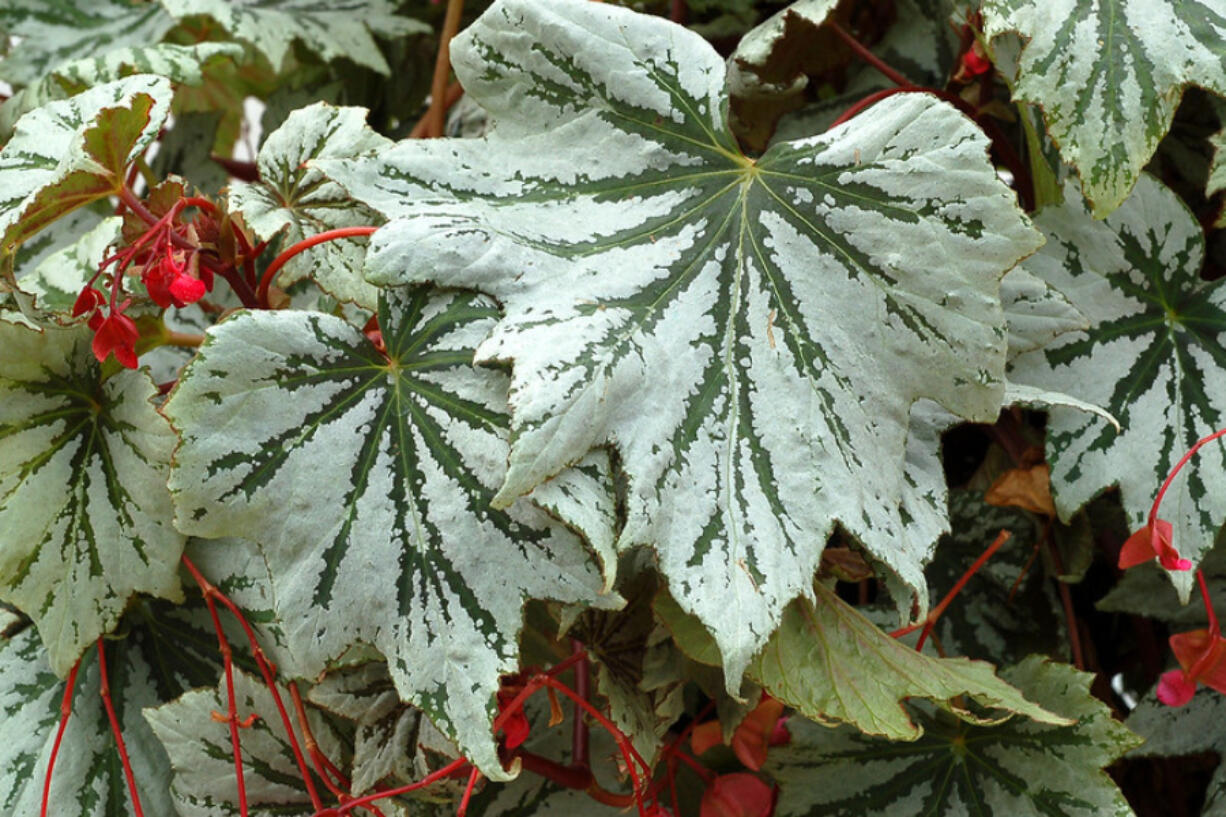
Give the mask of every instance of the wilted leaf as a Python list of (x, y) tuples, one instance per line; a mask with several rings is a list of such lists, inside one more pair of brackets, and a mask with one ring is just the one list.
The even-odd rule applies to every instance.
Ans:
[[(318, 162), (356, 197), (397, 220), (377, 233), (367, 260), (368, 279), (391, 285), (426, 280), (493, 293), (507, 314), (478, 352), (480, 360), (513, 360), (511, 469), (495, 501), (505, 505), (603, 443), (618, 447), (627, 477), (627, 519), (618, 547), (650, 543), (681, 605), (700, 616), (719, 641), (731, 685), (777, 625), (787, 602), (805, 591), (836, 519), (913, 587), (922, 587), (918, 558), (900, 551), (902, 476), (879, 463), (902, 460), (911, 404), (926, 396), (965, 416), (991, 419), (1000, 405), (1004, 334), (997, 296), (999, 276), (1039, 242), (984, 158), (985, 137), (954, 109), (920, 94), (886, 100), (861, 120), (810, 141), (776, 145), (757, 161), (740, 154), (727, 128), (723, 62), (705, 41), (665, 21), (582, 0), (501, 0), (460, 36), (451, 50), (460, 81), (497, 121), (487, 140), (430, 140), (399, 144), (376, 160)], [(882, 316), (866, 333), (863, 315)]]
[(976, 726), (938, 712), (916, 711), (924, 727), (923, 737), (909, 743), (890, 742), (864, 735), (844, 726), (833, 730), (793, 718), (789, 723), (792, 743), (772, 751), (766, 769), (781, 785), (778, 817), (792, 817), (843, 814), (870, 817), (877, 815), (926, 814), (955, 815), (988, 814), (1016, 817), (1132, 816), (1131, 810), (1102, 768), (1141, 741), (1112, 717), (1106, 706), (1088, 694), (1091, 675), (1033, 656), (1003, 675), (1041, 704), (1073, 721), (1072, 725), (1056, 726), (1016, 717), (996, 725)]
[[(214, 327), (164, 409), (182, 436), (171, 477), (180, 528), (201, 536), (248, 535), (264, 546), (274, 584), (275, 600), (295, 662), (288, 671), (312, 677), (355, 642), (369, 642), (387, 655), (400, 695), (422, 707), (491, 778), (504, 774), (495, 754), (490, 727), (499, 675), (517, 670), (517, 639), (526, 597), (613, 605), (617, 597), (601, 594), (603, 578), (579, 538), (524, 500), (505, 511), (488, 508), (506, 458), (506, 375), (471, 366), (472, 347), (490, 328), (497, 312), (486, 298), (413, 289), (386, 292), (379, 315), (387, 357), (383, 356), (361, 331), (328, 314), (291, 312), (241, 314)], [(567, 478), (581, 484), (591, 477), (574, 470)]]
[[(328, 181), (319, 170), (306, 166), (309, 160), (323, 158), (355, 158), (388, 148), (392, 143), (369, 128), (365, 123), (366, 111), (359, 108), (341, 108), (319, 103), (291, 113), (284, 123), (266, 138), (257, 158), (260, 180), (252, 183), (233, 181), (230, 186), (230, 206), (241, 212), (254, 233), (266, 241), (284, 230), (284, 247), (321, 232), (342, 227), (376, 225), (384, 220), (366, 207), (352, 200), (338, 184)], [(331, 240), (288, 261), (277, 282), (283, 289), (300, 279), (312, 276), (322, 288), (340, 300), (351, 300), (374, 310), (377, 303), (377, 289), (363, 280), (361, 272), (366, 251), (364, 239)]]
[(1172, 122), (1184, 85), (1195, 84), (1226, 95), (1226, 47), (1221, 33), (1226, 27), (1226, 11), (1217, 0), (1086, 0), (1054, 6), (1044, 0), (985, 0), (983, 6), (984, 32), (990, 37), (1014, 30), (1027, 39), (1013, 89), (1015, 98), (1042, 105), (1049, 131), (1064, 160), (1077, 168), (1095, 217), (1103, 218), (1123, 203)]
[(34, 619), (48, 649), (52, 668), (63, 677), (89, 644), (112, 629), (134, 593), (145, 593), (179, 599), (178, 562), (186, 539), (171, 526), (172, 508), (166, 481), (175, 435), (151, 402), (157, 388), (145, 372), (123, 370), (104, 380), (90, 347), (91, 334), (85, 327), (36, 331), (0, 321), (0, 526), (5, 538), (0, 550), (0, 595)]
[(1050, 491), (1049, 477), (1050, 469), (1046, 462), (1035, 465), (1010, 469), (999, 476), (987, 491), (984, 499), (987, 504), (999, 506), (1013, 506), (1038, 514), (1054, 518), (1056, 514)]
[[(1122, 434), (1094, 415), (1058, 407), (1051, 409), (1047, 431), (1048, 460), (1052, 468), (1052, 489), (1057, 509), (1066, 521), (1078, 508), (1111, 485), (1119, 485), (1131, 529), (1142, 526), (1155, 495), (1173, 464), (1200, 438), (1226, 425), (1226, 380), (1223, 376), (1226, 290), (1199, 277), (1205, 240), (1200, 226), (1169, 189), (1145, 175), (1128, 201), (1104, 221), (1095, 221), (1071, 185), (1065, 189), (1065, 204), (1044, 210), (1036, 219), (1049, 238), (1045, 248), (1023, 264), (1027, 270), (1056, 287), (1092, 321), (1088, 331), (1067, 333), (1046, 348), (1015, 359), (1010, 379), (1069, 394), (1104, 407), (1123, 424)], [(1209, 548), (1226, 514), (1226, 448), (1216, 445), (1205, 448), (1171, 488), (1162, 505), (1162, 516), (1174, 525), (1174, 547), (1196, 563)], [(1171, 576), (1185, 597), (1193, 579), (1190, 572)]]

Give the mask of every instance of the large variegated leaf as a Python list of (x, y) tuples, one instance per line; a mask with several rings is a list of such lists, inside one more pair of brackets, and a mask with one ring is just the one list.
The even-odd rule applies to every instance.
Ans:
[(1217, 0), (1083, 0), (1054, 5), (1046, 0), (985, 0), (983, 7), (984, 30), (989, 37), (1015, 30), (1027, 39), (1013, 88), (1015, 98), (1042, 105), (1049, 131), (1065, 161), (1077, 168), (1095, 217), (1104, 218), (1124, 201), (1171, 124), (1184, 86), (1195, 84), (1226, 95), (1226, 8)]
[(154, 140), (168, 113), (172, 92), (170, 82), (161, 76), (137, 75), (97, 86), (68, 99), (53, 101), (19, 119), (13, 136), (0, 152), (0, 258), (51, 222), (77, 208), (117, 192), (122, 185), (128, 164)]
[[(1044, 250), (1024, 263), (1024, 268), (1056, 287), (1092, 322), (1088, 331), (1066, 334), (1045, 349), (1015, 359), (1010, 379), (1073, 395), (1105, 408), (1123, 424), (1119, 434), (1100, 418), (1064, 408), (1053, 408), (1046, 433), (1054, 499), (1063, 519), (1109, 486), (1118, 484), (1131, 527), (1140, 528), (1168, 471), (1197, 440), (1226, 424), (1226, 345), (1226, 289), (1200, 279), (1205, 240), (1199, 224), (1171, 191), (1149, 176), (1142, 176), (1132, 197), (1105, 221), (1095, 221), (1072, 185), (1065, 188), (1065, 204), (1044, 210), (1036, 220), (1049, 238)], [(1167, 494), (1160, 514), (1174, 525), (1174, 545), (1187, 557), (1199, 562), (1226, 517), (1226, 448), (1214, 444), (1201, 451)], [(1171, 574), (1185, 596), (1193, 577), (1188, 573)]]
[[(50, 254), (28, 273), (17, 280), (22, 291), (34, 296), (40, 311), (57, 312), (63, 322), (72, 320), (70, 313), (81, 290), (91, 279), (113, 243), (119, 238), (122, 219), (117, 216), (104, 219), (83, 234), (79, 234), (75, 242)], [(76, 222), (71, 218), (64, 221)]]
[(39, 81), (20, 91), (0, 105), (0, 134), (8, 134), (20, 116), (51, 101), (68, 97), (89, 87), (116, 80), (126, 75), (139, 73), (163, 76), (177, 83), (198, 85), (203, 81), (202, 66), (212, 60), (228, 57), (236, 59), (242, 55), (242, 47), (234, 43), (202, 43), (190, 46), (157, 43), (152, 45), (136, 45), (107, 52), (98, 56), (72, 60), (57, 66)]
[(104, 380), (90, 347), (91, 334), (86, 328), (35, 330), (0, 322), (0, 531), (0, 595), (34, 619), (48, 649), (52, 668), (62, 677), (90, 643), (113, 628), (132, 595), (139, 592), (177, 599), (180, 594), (177, 566), (186, 540), (171, 525), (173, 509), (166, 483), (175, 435), (151, 403), (157, 389), (146, 373), (124, 370)]
[[(579, 538), (524, 500), (504, 511), (488, 507), (506, 466), (506, 376), (471, 366), (472, 348), (490, 329), (497, 313), (490, 301), (475, 295), (433, 294), (420, 287), (387, 293), (379, 313), (386, 357), (359, 330), (330, 315), (299, 312), (242, 314), (213, 328), (164, 409), (182, 435), (171, 480), (180, 528), (200, 536), (246, 535), (263, 544), (274, 583), (275, 601), (296, 661), (289, 671), (313, 676), (354, 642), (365, 641), (385, 652), (400, 694), (422, 707), (491, 776), (504, 774), (494, 751), (490, 727), (499, 675), (516, 669), (522, 602), (529, 597), (612, 604), (597, 567)], [(554, 483), (592, 479), (578, 471)]]
[[(198, 595), (189, 606), (178, 607), (165, 603), (136, 603), (125, 620), (124, 638), (106, 641), (108, 675), (117, 716), (121, 724), (145, 814), (172, 815), (169, 760), (142, 716), (142, 708), (167, 702), (193, 686), (214, 682), (220, 667), (210, 619)], [(0, 763), (0, 811), (11, 817), (38, 817), (46, 769), (60, 714), (65, 684), (52, 670), (36, 632), (31, 628), (0, 640)], [(100, 678), (95, 651), (91, 649), (80, 665), (71, 714), (53, 775), (49, 814), (77, 817), (129, 817), (134, 814), (108, 719), (99, 694)]]
[(390, 69), (372, 36), (393, 37), (430, 30), (424, 23), (396, 14), (398, 3), (391, 0), (158, 0), (173, 15), (180, 18), (193, 15), (209, 15), (233, 36), (250, 42), (269, 59), (274, 69), (281, 68), (293, 42), (298, 41), (327, 61), (343, 57), (383, 74), (390, 74)]
[(91, 0), (87, 3), (65, 2), (49, 2), (45, 0), (6, 0), (0, 6), (0, 30), (21, 39), (0, 62), (0, 79), (18, 88), (34, 83), (53, 67), (67, 61), (97, 56), (109, 51), (133, 45), (146, 45), (158, 42), (174, 25), (174, 20), (156, 3), (133, 2), (129, 0)]
[(873, 817), (880, 815), (927, 814), (957, 817), (976, 815), (1008, 815), (1012, 817), (1130, 817), (1133, 813), (1102, 768), (1141, 741), (1113, 719), (1108, 708), (1088, 693), (1091, 675), (1033, 656), (1004, 675), (1044, 706), (1074, 721), (1073, 725), (1055, 726), (1019, 718), (991, 726), (972, 725), (937, 712), (915, 711), (924, 728), (924, 736), (910, 743), (887, 742), (844, 727), (833, 729), (795, 719), (789, 721), (792, 743), (772, 750), (766, 769), (780, 784), (781, 795), (775, 813), (781, 817), (814, 817), (839, 814)]
[(1042, 348), (1064, 333), (1089, 328), (1087, 319), (1067, 298), (1050, 284), (1031, 273), (1022, 265), (1008, 272), (1001, 282), (1001, 296), (1009, 334), (1008, 349), (1010, 358)]
[[(216, 817), (240, 814), (229, 725), (214, 714), (227, 711), (228, 693), (224, 681), (215, 688), (193, 690), (162, 706), (146, 709), (143, 715), (168, 755), (174, 774), (169, 792), (180, 817)], [(272, 694), (260, 678), (238, 670), (234, 674), (235, 696), (239, 718), (257, 715), (252, 724), (241, 732), (245, 789), (249, 811), (240, 812), (255, 817), (283, 817), (287, 815), (306, 817), (315, 813), (290, 742)], [(307, 710), (306, 715), (321, 753), (331, 759), (341, 758), (341, 741), (318, 712)], [(316, 790), (326, 791), (323, 782), (315, 777)], [(278, 690), (283, 700), (290, 700), (287, 688)]]
[(317, 162), (357, 197), (397, 220), (377, 233), (367, 260), (367, 277), (380, 284), (430, 280), (496, 295), (507, 315), (480, 350), (480, 360), (513, 359), (511, 461), (496, 503), (507, 504), (603, 443), (619, 447), (628, 479), (627, 518), (620, 545), (652, 544), (683, 607), (698, 614), (717, 636), (732, 685), (776, 626), (788, 601), (805, 592), (836, 518), (914, 587), (922, 587), (919, 561), (899, 553), (901, 475), (879, 464), (902, 461), (911, 403), (929, 396), (965, 417), (995, 418), (1003, 386), (1004, 332), (997, 291), (1000, 274), (1039, 241), (984, 158), (984, 136), (951, 107), (919, 94), (886, 100), (869, 116), (813, 140), (776, 145), (757, 161), (740, 154), (727, 128), (723, 62), (704, 40), (666, 21), (583, 0), (501, 0), (458, 39), (451, 54), (462, 84), (497, 120), (486, 140), (441, 140), (399, 145), (376, 160)]
[[(1068, 723), (1065, 719), (1026, 699), (1019, 691), (997, 677), (991, 664), (962, 658), (940, 659), (918, 653), (887, 634), (819, 583), (815, 601), (796, 599), (785, 612), (780, 628), (748, 668), (748, 675), (769, 693), (809, 718), (853, 724), (861, 732), (894, 740), (915, 740), (925, 727), (915, 724), (901, 701), (914, 697), (929, 700), (970, 722), (994, 722), (1014, 712), (1044, 724)], [(717, 651), (694, 618), (685, 614), (667, 594), (656, 598), (655, 610), (683, 649), (696, 661), (717, 661)], [(982, 717), (958, 698), (965, 694), (980, 705), (996, 711)]]
[[(1126, 721), (1127, 726), (1146, 741), (1131, 752), (1129, 757), (1180, 756), (1212, 752), (1220, 757), (1226, 757), (1226, 733), (1220, 726), (1226, 722), (1226, 697), (1204, 688), (1186, 706), (1171, 707), (1161, 703), (1152, 694), (1143, 699)], [(1215, 769), (1206, 791), (1200, 817), (1226, 817), (1226, 765), (1219, 763)]]
[[(259, 181), (252, 183), (236, 181), (230, 185), (231, 206), (243, 213), (246, 223), (265, 241), (284, 230), (284, 247), (325, 230), (382, 223), (382, 217), (351, 199), (337, 183), (328, 181), (319, 170), (306, 166), (309, 160), (325, 158), (357, 158), (389, 147), (391, 142), (366, 126), (364, 108), (338, 108), (323, 102), (292, 112), (281, 126), (267, 137), (258, 155)], [(376, 288), (361, 278), (366, 244), (364, 239), (332, 240), (310, 251), (297, 255), (287, 263), (277, 283), (284, 288), (308, 275), (339, 300), (351, 300), (374, 310), (377, 303)]]

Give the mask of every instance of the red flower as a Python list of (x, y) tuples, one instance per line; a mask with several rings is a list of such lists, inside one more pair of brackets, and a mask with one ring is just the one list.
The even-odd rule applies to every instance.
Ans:
[(135, 345), (139, 338), (139, 332), (134, 322), (121, 312), (115, 311), (103, 319), (100, 312), (96, 312), (89, 324), (95, 331), (92, 347), (93, 352), (100, 363), (105, 361), (110, 354), (114, 353), (116, 360), (127, 368), (133, 369), (137, 368), (137, 357), (135, 353)]
[(984, 74), (991, 68), (992, 64), (981, 51), (981, 47), (977, 41), (964, 54), (962, 58), (962, 67), (965, 72), (972, 76), (976, 76)]
[[(765, 763), (768, 747), (791, 741), (783, 720), (783, 703), (765, 694), (757, 707), (745, 717), (732, 736), (731, 746), (738, 759), (748, 768), (757, 771)], [(722, 742), (722, 727), (717, 719), (696, 726), (691, 736), (691, 748), (696, 755), (701, 755), (714, 746)]]
[(700, 806), (700, 817), (770, 817), (774, 809), (776, 791), (770, 786), (755, 775), (748, 773), (735, 773), (717, 776), (704, 793)]
[(1172, 527), (1170, 523), (1155, 517), (1152, 522), (1131, 535), (1121, 548), (1118, 565), (1123, 570), (1145, 562), (1157, 557), (1163, 567), (1169, 570), (1189, 570), (1193, 566), (1189, 560), (1181, 557), (1172, 544)]
[(74, 303), (72, 314), (73, 317), (80, 317), (88, 313), (92, 316), (105, 301), (105, 297), (102, 292), (91, 286), (85, 286)]
[(203, 275), (200, 279), (188, 274), (189, 261), (185, 260), (181, 262), (176, 258), (176, 251), (168, 245), (158, 260), (149, 259), (140, 276), (152, 300), (160, 307), (167, 308), (171, 306), (181, 307), (199, 300), (211, 289), (212, 279), (211, 274)]
[(1169, 643), (1181, 667), (1163, 674), (1158, 685), (1157, 696), (1165, 704), (1175, 707), (1183, 706), (1193, 697), (1197, 683), (1202, 683), (1222, 693), (1226, 693), (1226, 641), (1219, 632), (1203, 629), (1176, 634), (1170, 637)]

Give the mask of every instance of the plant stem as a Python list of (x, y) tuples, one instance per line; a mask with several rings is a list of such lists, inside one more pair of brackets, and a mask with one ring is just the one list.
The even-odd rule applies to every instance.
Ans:
[(450, 74), (450, 62), (449, 51), (450, 41), (457, 33), (461, 22), (463, 9), (463, 0), (448, 0), (431, 87), (431, 102), (426, 118), (425, 136), (434, 138), (441, 137), (445, 129), (445, 102)]
[(294, 244), (279, 254), (265, 271), (255, 294), (256, 302), (263, 308), (268, 308), (268, 291), (276, 275), (287, 262), (298, 254), (319, 244), (339, 239), (372, 235), (378, 228), (371, 226), (360, 226), (334, 229), (322, 232), (304, 239)]
[[(287, 685), (299, 727), (302, 732), (307, 755), (310, 757), (318, 775), (324, 784), (341, 803), (349, 797), (350, 784), (343, 774), (320, 750), (312, 732), (301, 696), (296, 682), (290, 681)], [(336, 778), (335, 784), (331, 776)]]
[(335, 810), (338, 817), (342, 817), (355, 808), (364, 807), (381, 799), (406, 794), (425, 787), (451, 775), (469, 765), (469, 761), (465, 758), (458, 758), (446, 766), (428, 775), (415, 783), (384, 791), (377, 792), (348, 801)]
[(63, 737), (71, 712), (76, 679), (80, 663), (79, 658), (70, 671), (66, 681), (66, 686), (60, 708), (61, 716), (52, 748), (45, 777), (40, 813), (40, 817), (47, 817), (53, 772)]
[(1080, 638), (1079, 623), (1074, 609), (1070, 591), (1066, 583), (1058, 577), (1065, 573), (1062, 559), (1050, 536), (1051, 521), (1049, 521), (1043, 533), (1043, 542), (1047, 547), (1058, 575), (1054, 578), (1061, 600), (1062, 606), (1066, 619), (1066, 626), (1069, 633), (1070, 651), (1074, 666), (1080, 670), (1085, 670), (1085, 661)]
[[(589, 769), (589, 729), (584, 714), (576, 703), (572, 736), (572, 766)], [(590, 663), (587, 659), (582, 643), (572, 638), (572, 650), (581, 657), (575, 665), (575, 691), (585, 701), (590, 700)]]
[(1152, 529), (1157, 516), (1159, 507), (1166, 493), (1179, 471), (1183, 468), (1196, 452), (1205, 445), (1226, 435), (1226, 427), (1198, 440), (1183, 456), (1171, 470), (1159, 490), (1151, 507), (1149, 518), (1149, 524)]
[(685, 24), (687, 20), (688, 10), (686, 0), (672, 0), (670, 11), (670, 17), (671, 21), (680, 24)]
[(528, 751), (518, 751), (515, 756), (521, 761), (523, 769), (541, 776), (563, 787), (572, 789), (585, 790), (594, 782), (590, 769), (574, 765), (564, 766), (552, 760)]
[(831, 28), (860, 58), (883, 74), (888, 79), (903, 88), (915, 88), (914, 84), (899, 72), (881, 59), (833, 20), (826, 22)]
[(194, 348), (198, 347), (203, 343), (204, 335), (192, 333), (182, 333), (171, 330), (166, 330), (163, 334), (163, 340), (165, 345), (180, 347)]
[(474, 790), (477, 783), (481, 776), (480, 771), (474, 766), (471, 771), (461, 799), (456, 812), (456, 817), (465, 817)]
[(129, 791), (135, 817), (143, 817), (143, 812), (133, 772), (111, 696), (103, 641), (101, 637), (96, 641), (100, 679), (100, 693), (109, 721)]
[[(464, 94), (464, 88), (457, 82), (453, 82), (446, 89), (443, 106), (445, 114)], [(430, 120), (430, 110), (409, 131), (408, 138), (413, 139), (425, 138)]]
[(973, 576), (1000, 547), (1011, 538), (1011, 532), (1002, 529), (994, 540), (964, 573), (936, 607), (932, 609), (923, 621), (901, 628), (890, 633), (891, 636), (896, 638), (914, 631), (922, 626), (923, 629), (915, 647), (916, 651), (921, 651), (926, 640), (931, 634), (935, 623)]

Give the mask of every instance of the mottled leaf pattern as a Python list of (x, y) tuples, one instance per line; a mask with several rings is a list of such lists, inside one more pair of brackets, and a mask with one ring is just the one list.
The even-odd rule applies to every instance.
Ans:
[(136, 45), (107, 52), (98, 56), (72, 60), (58, 66), (39, 81), (20, 91), (0, 105), (0, 134), (8, 134), (17, 120), (27, 112), (54, 100), (66, 98), (87, 88), (119, 79), (127, 74), (148, 74), (166, 77), (174, 82), (198, 85), (203, 81), (202, 66), (210, 60), (228, 57), (236, 59), (242, 55), (242, 47), (232, 43), (203, 43), (191, 46), (159, 43), (151, 45)]
[(1008, 347), (1010, 358), (1042, 348), (1064, 333), (1088, 328), (1088, 320), (1065, 296), (1048, 283), (1027, 270), (1025, 266), (1019, 266), (1007, 273), (1001, 283), (1001, 298), (1009, 334)]
[(0, 322), (0, 531), (0, 595), (34, 619), (48, 649), (53, 670), (63, 677), (88, 645), (115, 625), (132, 595), (139, 592), (173, 598), (180, 596), (177, 568), (185, 538), (171, 526), (172, 508), (166, 485), (174, 433), (150, 402), (157, 390), (145, 372), (124, 370), (104, 380), (90, 348), (91, 334), (86, 328), (34, 330)]
[[(354, 642), (372, 643), (387, 656), (400, 694), (425, 710), (491, 776), (503, 775), (490, 734), (499, 674), (516, 670), (522, 602), (529, 597), (613, 604), (594, 561), (576, 536), (524, 500), (504, 512), (488, 506), (506, 465), (506, 376), (471, 366), (472, 348), (492, 327), (497, 312), (489, 300), (473, 295), (431, 294), (423, 288), (389, 291), (379, 312), (387, 358), (358, 330), (331, 315), (299, 312), (242, 314), (215, 327), (164, 409), (182, 436), (171, 479), (180, 529), (202, 536), (247, 535), (263, 544), (274, 584), (275, 600), (295, 662), (288, 671), (313, 677)], [(569, 478), (583, 482), (588, 476), (574, 471)]]
[(178, 18), (201, 14), (210, 16), (234, 37), (249, 41), (268, 58), (275, 70), (281, 67), (295, 39), (327, 61), (343, 57), (386, 75), (391, 71), (372, 36), (391, 37), (430, 30), (424, 23), (396, 14), (397, 3), (390, 0), (158, 0), (170, 13)]
[(1026, 39), (1013, 89), (1015, 98), (1042, 106), (1049, 130), (1064, 160), (1078, 169), (1086, 196), (1097, 219), (1106, 216), (1124, 201), (1171, 124), (1184, 87), (1192, 83), (1226, 95), (1226, 9), (1219, 0), (1070, 0), (1054, 4), (1046, 0), (985, 0), (983, 7), (984, 31), (989, 37), (1015, 30)]
[(118, 191), (129, 162), (148, 146), (165, 120), (172, 94), (169, 81), (161, 77), (137, 75), (91, 88), (74, 97), (49, 103), (19, 119), (13, 136), (0, 152), (0, 258), (51, 222), (78, 208)]
[[(1065, 204), (1044, 210), (1036, 220), (1049, 238), (1046, 246), (1022, 266), (1063, 293), (1092, 322), (1088, 331), (1067, 333), (1045, 349), (1016, 358), (1009, 377), (1014, 381), (1070, 394), (1108, 409), (1124, 427), (1120, 434), (1101, 418), (1065, 408), (1053, 408), (1046, 433), (1055, 505), (1064, 519), (1110, 485), (1119, 485), (1131, 528), (1142, 526), (1158, 487), (1177, 460), (1200, 438), (1226, 425), (1226, 352), (1221, 337), (1226, 328), (1226, 289), (1200, 279), (1205, 240), (1199, 224), (1173, 194), (1150, 176), (1143, 176), (1129, 201), (1104, 221), (1095, 221), (1073, 187), (1065, 187)], [(1226, 515), (1226, 448), (1213, 444), (1199, 453), (1193, 467), (1184, 471), (1165, 497), (1161, 515), (1174, 525), (1174, 546), (1196, 563), (1210, 547)], [(1184, 597), (1192, 583), (1191, 573), (1171, 574)]]
[[(215, 688), (198, 689), (186, 693), (173, 702), (145, 710), (144, 717), (169, 756), (173, 772), (170, 792), (177, 813), (183, 817), (218, 817), (240, 815), (229, 726), (213, 717), (214, 713), (227, 711), (228, 697), (224, 681)], [(307, 816), (315, 813), (272, 694), (260, 678), (237, 670), (234, 675), (235, 696), (239, 718), (257, 715), (250, 727), (241, 731), (248, 813), (253, 817)], [(319, 713), (308, 709), (306, 714), (321, 753), (328, 758), (341, 758), (340, 740)], [(288, 689), (279, 689), (284, 701), (290, 700)], [(314, 783), (318, 790), (327, 791), (317, 778)]]
[(156, 3), (135, 3), (130, 0), (91, 0), (87, 3), (51, 2), (44, 0), (6, 0), (0, 7), (0, 30), (22, 39), (0, 62), (0, 79), (18, 88), (32, 84), (58, 65), (67, 61), (99, 56), (109, 51), (135, 45), (147, 45), (158, 42), (174, 26), (174, 20)]
[[(1187, 705), (1176, 708), (1162, 704), (1152, 695), (1146, 696), (1129, 716), (1125, 724), (1146, 742), (1131, 752), (1129, 757), (1166, 756), (1176, 757), (1209, 752), (1226, 757), (1226, 734), (1219, 726), (1226, 721), (1226, 696), (1203, 688)], [(1219, 763), (1207, 787), (1200, 817), (1226, 817), (1226, 767)]]
[[(383, 219), (363, 205), (353, 201), (337, 183), (328, 181), (319, 170), (306, 166), (309, 160), (323, 158), (356, 158), (389, 147), (391, 142), (366, 126), (364, 108), (338, 108), (322, 102), (291, 113), (283, 124), (266, 138), (257, 160), (261, 180), (251, 183), (236, 181), (230, 184), (230, 201), (260, 238), (268, 240), (284, 230), (284, 247), (323, 231), (344, 227), (374, 225)], [(351, 300), (374, 310), (378, 291), (362, 279), (362, 266), (365, 256), (365, 238), (330, 241), (289, 260), (277, 283), (284, 288), (305, 277), (314, 277), (321, 287), (340, 300)]]
[(925, 735), (909, 743), (887, 742), (844, 727), (833, 729), (795, 719), (789, 723), (793, 742), (771, 752), (766, 769), (782, 787), (776, 814), (780, 817), (805, 817), (937, 814), (948, 817), (992, 814), (1014, 817), (1130, 817), (1133, 813), (1102, 768), (1141, 741), (1113, 719), (1107, 707), (1089, 694), (1090, 674), (1034, 656), (1003, 675), (1044, 706), (1075, 721), (1071, 726), (1054, 726), (1020, 718), (989, 726), (975, 726), (939, 713), (915, 709)]
[[(1042, 723), (1064, 723), (1063, 718), (1025, 699), (1015, 688), (997, 678), (991, 664), (962, 658), (940, 659), (920, 654), (884, 632), (822, 585), (817, 585), (816, 603), (803, 598), (789, 605), (780, 628), (748, 668), (748, 675), (769, 693), (809, 718), (854, 724), (862, 732), (895, 740), (914, 740), (925, 727), (915, 724), (901, 701), (910, 698), (928, 699), (971, 722), (990, 722), (1001, 717), (1000, 711), (982, 717), (955, 698), (965, 694), (984, 707), (1009, 713), (1018, 713)], [(678, 641), (695, 660), (713, 659), (715, 650), (703, 644), (704, 637), (693, 618), (684, 614), (668, 596), (657, 597), (655, 610)]]
[(42, 310), (58, 312), (63, 321), (71, 320), (71, 310), (82, 288), (86, 285), (108, 253), (108, 249), (119, 237), (122, 218), (111, 217), (103, 220), (79, 237), (76, 242), (49, 255), (27, 275), (18, 279), (21, 290), (35, 296), (38, 307)]
[[(168, 815), (174, 813), (169, 791), (170, 767), (165, 753), (142, 717), (142, 708), (167, 702), (196, 684), (211, 683), (220, 670), (211, 622), (198, 596), (188, 607), (177, 607), (161, 602), (138, 602), (127, 615), (124, 639), (106, 641), (108, 675), (117, 716), (121, 722), (145, 814)], [(33, 627), (0, 640), (0, 762), (0, 811), (11, 817), (39, 817), (46, 768), (58, 723), (65, 684), (49, 667), (45, 651)], [(99, 694), (100, 678), (95, 650), (91, 648), (78, 672), (72, 712), (56, 764), (50, 796), (50, 814), (77, 817), (129, 817), (134, 813), (109, 723)]]
[(317, 162), (359, 199), (397, 219), (375, 235), (366, 272), (375, 283), (426, 281), (480, 289), (496, 296), (507, 315), (479, 350), (479, 360), (513, 360), (511, 462), (496, 503), (507, 504), (602, 443), (618, 447), (628, 479), (627, 520), (618, 545), (652, 544), (677, 599), (716, 633), (732, 684), (778, 623), (787, 601), (805, 592), (836, 518), (913, 587), (923, 588), (919, 561), (899, 553), (901, 476), (877, 465), (903, 457), (911, 403), (928, 396), (966, 417), (995, 418), (1003, 388), (1004, 327), (998, 299), (998, 277), (1039, 242), (984, 158), (984, 137), (953, 109), (924, 95), (907, 94), (877, 105), (871, 115), (813, 140), (776, 145), (756, 162), (739, 153), (727, 129), (724, 61), (700, 38), (666, 21), (583, 0), (501, 0), (458, 38), (451, 55), (462, 84), (494, 116), (496, 127), (485, 140), (433, 140), (400, 144), (376, 160)]

